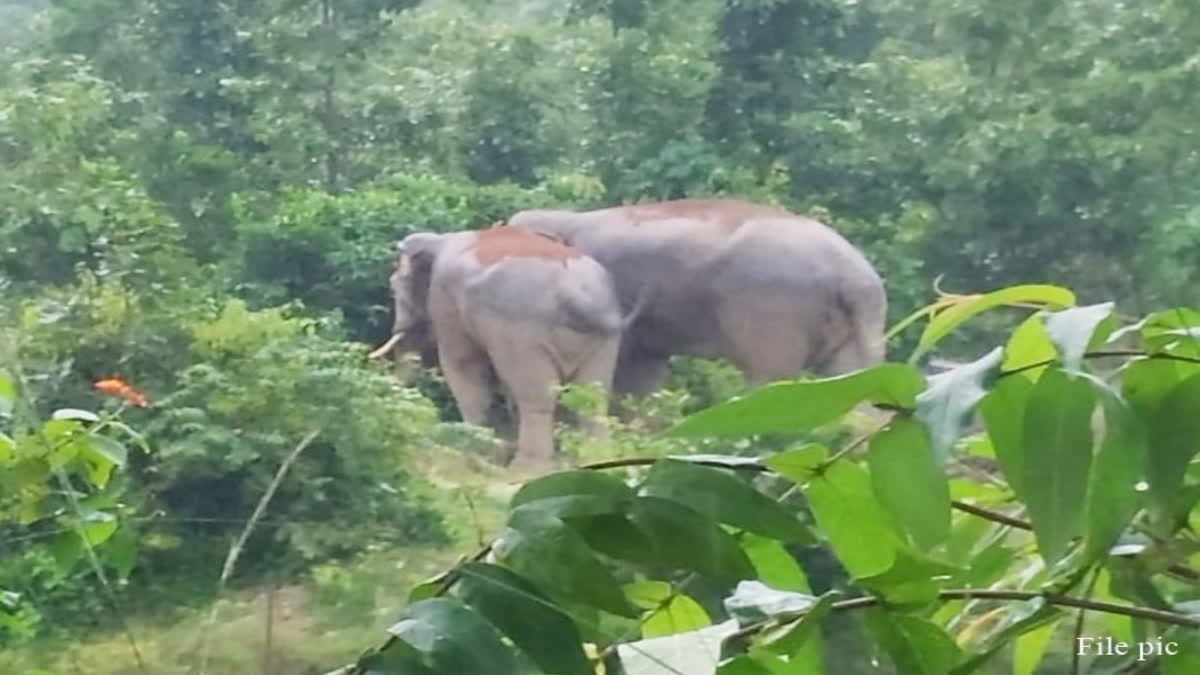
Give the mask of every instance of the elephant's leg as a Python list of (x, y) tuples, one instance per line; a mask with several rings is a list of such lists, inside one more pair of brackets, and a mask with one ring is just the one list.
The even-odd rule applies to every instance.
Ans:
[(580, 415), (579, 426), (592, 435), (599, 437), (606, 435), (607, 427), (602, 419), (608, 415), (608, 400), (613, 388), (613, 381), (620, 348), (620, 336), (618, 335), (597, 344), (577, 370), (573, 380), (582, 384), (590, 384), (600, 387), (606, 395), (601, 408), (592, 415)]
[(611, 402), (611, 408), (617, 418), (626, 423), (634, 422), (635, 412), (620, 399), (629, 396), (639, 399), (645, 398), (664, 387), (668, 374), (669, 356), (650, 355), (631, 351), (621, 355), (614, 372)]
[(653, 355), (631, 351), (621, 354), (614, 371), (612, 390), (618, 396), (631, 396), (642, 398), (662, 389), (667, 379), (669, 356)]
[[(525, 469), (544, 468), (552, 463), (554, 455), (554, 417), (556, 402), (554, 388), (560, 381), (559, 372), (547, 348), (527, 331), (510, 326), (507, 333), (494, 332), (489, 343), (489, 353), (499, 378), (503, 382), (515, 403), (517, 420), (517, 451), (511, 464)], [(501, 327), (493, 327), (495, 332)]]
[(486, 354), (481, 350), (467, 343), (465, 339), (457, 344), (439, 344), (439, 357), (446, 382), (456, 402), (464, 422), (478, 426), (487, 426), (492, 394), (489, 378), (489, 366)]

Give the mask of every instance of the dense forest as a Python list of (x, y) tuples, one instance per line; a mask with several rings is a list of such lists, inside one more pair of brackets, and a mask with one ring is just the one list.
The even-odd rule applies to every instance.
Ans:
[[(454, 563), (500, 529), (512, 487), (491, 460), (497, 441), (463, 424), (436, 370), (407, 377), (364, 356), (391, 334), (394, 243), (411, 232), (484, 228), (524, 208), (586, 208), (687, 197), (728, 195), (812, 215), (861, 248), (885, 280), (891, 325), (941, 297), (941, 309), (1006, 286), (1041, 284), (961, 311), (940, 335), (901, 330), (889, 339), (890, 361), (933, 350), (977, 365), (956, 381), (950, 416), (967, 414), (992, 386), (977, 359), (998, 343), (1027, 350), (1078, 367), (1085, 350), (1147, 330), (1137, 348), (1180, 370), (1136, 369), (1123, 381), (1139, 393), (1187, 383), (1200, 353), (1165, 336), (1195, 336), (1196, 313), (1151, 314), (1200, 304), (1195, 278), (1200, 260), (1200, 8), (1193, 0), (908, 0), (0, 0), (0, 672), (29, 673), (322, 673), (358, 657), (395, 621), (412, 584)], [(797, 452), (792, 430), (830, 447), (848, 443), (854, 429), (826, 427), (852, 406), (800, 426), (745, 426), (745, 440), (711, 443), (653, 434), (745, 390), (738, 375), (719, 362), (677, 359), (668, 388), (602, 443), (564, 429), (562, 447), (572, 462), (699, 451), (732, 455)], [(1174, 471), (1183, 498), (1157, 504), (1154, 554), (1129, 578), (1098, 594), (1196, 618), (1196, 464), (1181, 446), (1149, 485)], [(774, 671), (745, 657), (723, 673), (967, 672), (922, 625), (870, 626), (881, 651), (863, 649), (865, 629), (836, 612), (822, 626), (841, 668)], [(860, 576), (833, 531), (831, 550), (811, 548), (800, 558), (810, 579), (787, 590), (820, 593)], [(1093, 409), (1115, 410), (1051, 368), (1015, 365), (1038, 375), (1033, 402), (1090, 401), (1074, 421), (1086, 426)], [(1149, 414), (1186, 439), (1199, 430), (1186, 414), (1200, 386), (1172, 398), (1159, 390)], [(1007, 548), (978, 528), (951, 545), (982, 552), (1000, 577), (1033, 540)], [(909, 378), (885, 369), (859, 397), (920, 410)], [(1050, 532), (1037, 498), (1019, 489), (1040, 548), (1063, 552), (1074, 526)], [(1061, 310), (1107, 307), (1105, 315), (1070, 315), (1077, 332), (1021, 321), (1019, 312)], [(1027, 613), (986, 636), (1003, 641), (1044, 626)], [(1080, 672), (1067, 651), (1051, 651), (1046, 672)], [(1171, 568), (1191, 584), (1155, 588), (1150, 576)], [(1003, 667), (1034, 673), (1038, 658), (1004, 655)], [(721, 430), (720, 405), (687, 419)], [(972, 430), (958, 423), (941, 427), (945, 446)], [(715, 617), (719, 583), (696, 592)], [(673, 599), (643, 585), (652, 614)], [(50, 443), (94, 423), (88, 442)], [(1187, 673), (1194, 661), (1164, 660), (1161, 673)], [(870, 508), (842, 505), (872, 533)], [(58, 471), (80, 461), (79, 485)], [(889, 427), (894, 446), (913, 429)], [(957, 326), (986, 307), (1011, 305)]]

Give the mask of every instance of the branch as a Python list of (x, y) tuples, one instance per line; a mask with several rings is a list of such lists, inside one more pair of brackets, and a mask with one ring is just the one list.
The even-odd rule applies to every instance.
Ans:
[[(1185, 627), (1200, 628), (1200, 620), (1189, 616), (1166, 611), (1068, 596), (1049, 594), (1032, 591), (981, 589), (947, 589), (938, 593), (940, 600), (958, 600), (985, 599), (1009, 601), (1023, 601), (1041, 598), (1052, 605), (1119, 615)], [(746, 638), (769, 626), (779, 625), (803, 617), (807, 612), (798, 612), (778, 615), (769, 619), (749, 625), (732, 634), (729, 639)], [(834, 603), (830, 609), (836, 611), (845, 611), (886, 605), (885, 600), (873, 594)]]
[[(1146, 352), (1138, 350), (1099, 350), (1084, 353), (1083, 358), (1088, 359), (1130, 357), (1141, 357), (1149, 359), (1175, 361), (1196, 364), (1200, 364), (1200, 358), (1162, 352)], [(1025, 365), (1009, 370), (1000, 372), (998, 376), (1003, 377), (1051, 365), (1057, 362), (1057, 357)]]

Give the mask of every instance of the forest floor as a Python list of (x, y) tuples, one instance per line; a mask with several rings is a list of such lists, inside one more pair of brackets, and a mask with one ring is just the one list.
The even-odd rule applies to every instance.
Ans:
[[(462, 453), (446, 451), (429, 458), (422, 477), (437, 487), (453, 541), (445, 547), (396, 548), (372, 551), (349, 563), (318, 565), (301, 581), (277, 588), (261, 587), (230, 591), (211, 606), (177, 612), (171, 621), (138, 616), (128, 617), (129, 632), (117, 630), (105, 634), (47, 639), (0, 653), (0, 674), (26, 675), (321, 675), (352, 661), (365, 650), (384, 641), (387, 627), (396, 620), (412, 586), (452, 566), (460, 556), (472, 554), (484, 542), (498, 534), (508, 496), (515, 487), (494, 467)], [(141, 659), (135, 657), (128, 636), (132, 635)]]

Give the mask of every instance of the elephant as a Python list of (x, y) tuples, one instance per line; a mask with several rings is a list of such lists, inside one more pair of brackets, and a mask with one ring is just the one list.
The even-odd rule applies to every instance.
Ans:
[(560, 241), (517, 226), (503, 226), (449, 233), (417, 232), (398, 242), (396, 266), (390, 279), (395, 315), (392, 338), (370, 355), (378, 358), (394, 348), (428, 353), (432, 344), (438, 363), (465, 422), (484, 427), (496, 384), (503, 386), (515, 404), (517, 423), (517, 450), (511, 465), (516, 469), (539, 468), (552, 462), (554, 453), (553, 427), (556, 404), (554, 385), (572, 382), (593, 383), (610, 390), (622, 335), (646, 302), (635, 303), (629, 314), (623, 316), (612, 278), (598, 262)]
[(541, 209), (520, 211), (506, 220), (508, 226), (519, 226), (547, 234), (595, 259), (612, 274), (622, 306), (629, 306), (647, 287), (656, 286), (654, 296), (624, 336), (614, 378), (613, 393), (643, 396), (662, 387), (670, 357), (678, 354), (732, 361), (752, 387), (809, 373), (831, 376), (869, 367), (883, 361), (887, 300), (882, 279), (863, 254), (838, 233), (823, 224), (776, 207), (727, 198), (670, 200), (581, 211)]

